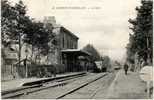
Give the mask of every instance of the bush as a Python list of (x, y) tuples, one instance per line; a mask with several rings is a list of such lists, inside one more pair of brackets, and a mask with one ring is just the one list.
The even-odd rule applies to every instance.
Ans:
[(31, 65), (27, 68), (29, 68), (29, 77), (51, 77), (53, 74), (55, 76), (57, 74), (66, 72), (65, 71), (65, 66), (61, 64), (54, 64), (52, 65)]

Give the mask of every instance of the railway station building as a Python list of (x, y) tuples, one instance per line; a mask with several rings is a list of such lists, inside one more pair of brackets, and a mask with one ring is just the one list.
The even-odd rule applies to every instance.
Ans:
[[(84, 61), (87, 61), (87, 57), (91, 55), (85, 51), (78, 49), (78, 43), (79, 37), (77, 36), (73, 33), (64, 27), (60, 25), (57, 24), (55, 18), (51, 16), (49, 16), (44, 18), (44, 23), (46, 24), (51, 23), (53, 26), (53, 31), (56, 35), (57, 45), (57, 49), (56, 47), (53, 55), (53, 52), (49, 58), (49, 64), (53, 64), (54, 63), (58, 64), (62, 64), (66, 67), (66, 71), (76, 71), (85, 70), (87, 69), (83, 67), (85, 66), (87, 62)], [(82, 56), (83, 59), (80, 59), (81, 57)]]

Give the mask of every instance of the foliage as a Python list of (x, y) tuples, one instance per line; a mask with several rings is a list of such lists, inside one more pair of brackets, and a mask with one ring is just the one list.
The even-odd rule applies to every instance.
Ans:
[(92, 55), (92, 59), (93, 61), (100, 60), (100, 55), (98, 51), (92, 46), (94, 45), (88, 44), (82, 49), (85, 51), (91, 54)]
[[(15, 6), (12, 6), (7, 0), (3, 0), (1, 1), (2, 5), (2, 42), (4, 46), (4, 47), (9, 45), (13, 42), (18, 42), (19, 49), (18, 50), (18, 61), (20, 62), (21, 57), (21, 39), (23, 35), (24, 37), (24, 32), (22, 31), (26, 28), (27, 22), (28, 20), (29, 22), (29, 18), (30, 17), (26, 16), (26, 7), (21, 0), (20, 2), (19, 0), (19, 3), (16, 3)], [(19, 62), (19, 66), (20, 64)]]
[(1, 13), (1, 19), (2, 17), (1, 22), (2, 25), (1, 26), (2, 35), (1, 33), (2, 37), (1, 40), (2, 38), (2, 43), (5, 47), (6, 46), (9, 44), (11, 38), (15, 37), (14, 36), (12, 33), (12, 30), (14, 30), (14, 27), (16, 23), (15, 19), (14, 21), (16, 15), (15, 8), (9, 5), (11, 4), (6, 0), (2, 0), (1, 3), (1, 10), (2, 8)]
[(24, 30), (26, 34), (26, 38), (24, 40), (25, 42), (32, 45), (32, 46), (41, 50), (40, 53), (44, 55), (48, 55), (47, 54), (50, 48), (48, 43), (49, 43), (51, 39), (55, 37), (56, 36), (52, 33), (52, 29), (50, 28), (44, 27), (44, 24), (40, 22), (34, 22), (36, 21), (29, 23), (28, 22), (28, 26), (27, 29)]
[(136, 52), (138, 53), (139, 57), (139, 58), (143, 58), (146, 61), (148, 57), (149, 54), (150, 56), (151, 61), (152, 59), (153, 43), (152, 41), (153, 39), (152, 33), (153, 35), (153, 28), (152, 30), (153, 25), (152, 21), (153, 23), (152, 15), (153, 17), (152, 8), (153, 1), (147, 0), (149, 1), (145, 0), (143, 0), (141, 1), (141, 5), (140, 7), (136, 7), (137, 15), (138, 16), (134, 19), (129, 19), (129, 23), (133, 24), (131, 25), (133, 26), (129, 28), (132, 30), (133, 34), (130, 34), (129, 41), (129, 43), (127, 45), (127, 60), (131, 62), (134, 62), (134, 56)]
[(16, 6), (12, 6), (7, 0), (3, 0), (1, 1), (2, 7), (2, 38), (4, 43), (5, 39), (4, 37), (6, 36), (11, 39), (13, 40), (17, 40), (19, 38), (18, 35), (24, 34), (23, 31), (27, 26), (27, 22), (31, 20), (28, 18), (30, 17), (26, 16), (26, 7), (23, 3), (22, 1), (18, 1), (20, 2), (14, 5)]
[(2, 0), (1, 2), (2, 8), (2, 44), (6, 46), (12, 42), (13, 41), (14, 43), (14, 41), (19, 44), (19, 53), (20, 51), (22, 46), (21, 42), (30, 44), (34, 47), (39, 49), (41, 54), (46, 55), (47, 55), (48, 52), (50, 48), (49, 45), (50, 40), (53, 38), (54, 38), (54, 34), (52, 32), (52, 28), (50, 27), (45, 27), (44, 23), (38, 22), (33, 21), (30, 17), (26, 15), (26, 7), (21, 0), (18, 4), (17, 2), (14, 7), (13, 5), (12, 7), (11, 3), (6, 0)]

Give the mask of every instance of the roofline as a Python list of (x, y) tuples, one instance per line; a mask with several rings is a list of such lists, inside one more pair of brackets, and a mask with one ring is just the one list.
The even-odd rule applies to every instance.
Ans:
[(65, 27), (61, 26), (61, 27), (65, 32), (66, 30), (68, 34), (69, 32), (69, 34), (77, 39), (78, 39), (80, 38), (67, 29)]
[(64, 49), (66, 50), (61, 50), (61, 52), (81, 52), (87, 54), (89, 56), (91, 56), (91, 54), (83, 50), (79, 49)]

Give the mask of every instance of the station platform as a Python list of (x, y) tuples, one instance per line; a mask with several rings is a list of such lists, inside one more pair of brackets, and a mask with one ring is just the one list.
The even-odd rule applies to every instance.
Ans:
[(108, 90), (108, 94), (106, 98), (109, 99), (150, 99), (147, 97), (147, 93), (145, 92), (146, 88), (146, 83), (143, 81), (141, 79), (138, 72), (133, 72), (129, 71), (127, 76), (126, 74), (125, 76), (124, 70), (120, 70), (117, 74), (115, 78), (110, 86)]
[[(13, 80), (1, 81), (1, 91), (4, 91), (17, 88), (23, 86), (21, 85), (25, 83), (32, 82), (42, 80), (48, 79), (51, 78), (55, 78), (53, 77), (49, 77), (47, 78), (25, 78), (15, 79)], [(71, 72), (69, 73), (61, 74), (57, 74), (56, 77), (62, 77), (70, 75), (78, 74), (82, 72)]]

